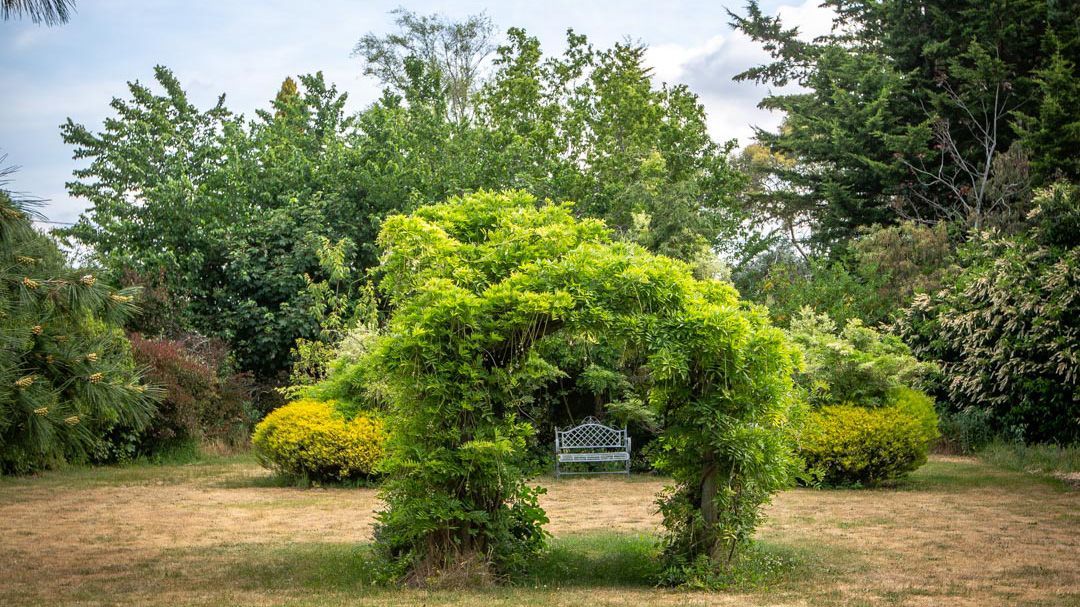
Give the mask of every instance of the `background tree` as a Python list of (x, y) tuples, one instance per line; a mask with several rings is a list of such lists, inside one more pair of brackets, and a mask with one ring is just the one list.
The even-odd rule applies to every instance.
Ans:
[(408, 59), (419, 61), (427, 71), (438, 75), (440, 92), (446, 102), (447, 117), (453, 122), (462, 122), (471, 116), (473, 111), (473, 96), (481, 82), (483, 63), (493, 49), (494, 24), (485, 14), (471, 15), (460, 21), (453, 21), (442, 15), (421, 16), (402, 7), (391, 12), (399, 31), (380, 37), (373, 33), (365, 34), (355, 46), (352, 55), (364, 61), (364, 75), (373, 76), (399, 94), (403, 94), (412, 84), (405, 64)]
[[(1054, 58), (1065, 47), (1075, 53), (1080, 36), (1075, 16), (1066, 3), (1022, 2), (950, 2), (935, 0), (869, 3), (850, 0), (830, 0), (824, 4), (836, 11), (833, 34), (811, 41), (802, 40), (795, 29), (785, 29), (778, 19), (764, 15), (755, 1), (748, 4), (746, 16), (733, 15), (733, 24), (763, 45), (775, 61), (743, 72), (735, 78), (777, 85), (800, 84), (806, 92), (767, 95), (761, 105), (786, 112), (784, 124), (777, 133), (760, 132), (757, 137), (771, 150), (795, 162), (776, 166), (772, 174), (784, 185), (782, 203), (789, 208), (788, 216), (804, 213), (812, 217), (811, 241), (827, 250), (854, 237), (858, 229), (873, 223), (888, 224), (907, 216), (927, 221), (959, 219), (980, 226), (998, 209), (1008, 210), (1025, 199), (1008, 200), (1009, 186), (994, 175), (999, 155), (1007, 154), (1022, 135), (1020, 116), (1046, 112), (1045, 120), (1063, 127), (1076, 121), (1068, 106), (1045, 96), (1047, 69), (1058, 75), (1049, 89), (1061, 90), (1065, 71), (1076, 67)], [(1058, 170), (1059, 161), (1051, 148), (1028, 148), (1036, 182), (1054, 178), (1045, 170)]]
[[(78, 158), (91, 161), (68, 186), (71, 194), (89, 200), (91, 209), (66, 234), (86, 246), (114, 278), (129, 272), (163, 279), (166, 290), (184, 302), (191, 330), (229, 342), (242, 370), (254, 372), (262, 382), (282, 382), (302, 352), (326, 351), (337, 330), (326, 330), (329, 319), (347, 323), (365, 271), (377, 263), (375, 237), (386, 214), (469, 192), (504, 185), (527, 187), (547, 198), (577, 200), (580, 215), (605, 218), (625, 240), (695, 263), (701, 276), (723, 273), (715, 251), (741, 223), (734, 202), (742, 177), (727, 161), (728, 149), (708, 137), (702, 106), (686, 87), (653, 87), (640, 45), (623, 44), (598, 52), (581, 36), (569, 34), (570, 48), (560, 57), (543, 57), (537, 40), (513, 29), (484, 85), (469, 97), (471, 120), (456, 120), (447, 113), (450, 102), (439, 63), (402, 54), (399, 78), (376, 103), (357, 115), (345, 115), (345, 97), (318, 74), (285, 81), (268, 109), (247, 120), (229, 113), (222, 98), (208, 111), (193, 107), (174, 75), (162, 66), (154, 72), (160, 93), (137, 82), (129, 85), (130, 98), (113, 100), (115, 113), (98, 133), (69, 121), (61, 131)], [(325, 246), (347, 243), (341, 265), (352, 278), (336, 283), (318, 255)], [(331, 313), (325, 293), (344, 306)], [(476, 46), (466, 45), (445, 52), (466, 53)]]

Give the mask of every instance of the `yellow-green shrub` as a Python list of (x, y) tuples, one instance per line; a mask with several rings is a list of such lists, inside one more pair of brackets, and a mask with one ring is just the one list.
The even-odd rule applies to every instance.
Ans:
[(869, 408), (844, 405), (825, 406), (810, 412), (807, 416), (800, 443), (800, 451), (810, 474), (820, 482), (830, 485), (860, 484), (873, 485), (898, 479), (925, 463), (929, 445), (937, 436), (937, 421), (932, 399), (917, 391), (909, 390), (897, 398), (896, 403), (885, 407)]
[(258, 458), (263, 465), (285, 475), (319, 481), (347, 481), (373, 476), (383, 453), (386, 436), (382, 421), (360, 414), (350, 420), (343, 417), (335, 408), (333, 401), (320, 401), (305, 399), (290, 403), (273, 411), (257, 425), (252, 439)]

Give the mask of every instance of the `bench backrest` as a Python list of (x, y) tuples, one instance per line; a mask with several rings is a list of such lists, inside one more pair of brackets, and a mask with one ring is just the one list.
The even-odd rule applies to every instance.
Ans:
[(611, 448), (626, 448), (627, 433), (625, 429), (619, 430), (602, 424), (596, 419), (590, 416), (584, 419), (580, 425), (564, 430), (556, 430), (556, 447), (561, 450)]

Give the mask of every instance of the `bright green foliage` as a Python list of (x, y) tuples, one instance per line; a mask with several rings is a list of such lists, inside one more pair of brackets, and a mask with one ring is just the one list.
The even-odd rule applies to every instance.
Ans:
[(54, 242), (33, 230), (28, 213), (0, 190), (0, 473), (25, 473), (67, 460), (80, 461), (96, 454), (102, 436), (117, 424), (141, 430), (153, 415), (156, 392), (143, 384), (132, 360), (130, 348), (119, 324), (131, 311), (134, 292), (113, 290), (101, 282), (92, 271), (68, 268)]
[(1066, 444), (1080, 440), (1080, 330), (1080, 247), (1080, 188), (1069, 184), (1058, 184), (1039, 193), (1029, 233), (1005, 239), (993, 233), (977, 234), (963, 251), (962, 263), (966, 266), (953, 285), (932, 296), (920, 296), (897, 322), (897, 330), (920, 357), (938, 361), (945, 377), (941, 389), (952, 413), (960, 413), (970, 407), (989, 413), (994, 428), (1011, 439), (1033, 442), (1060, 442)]
[(687, 264), (651, 254), (635, 244), (613, 242), (610, 231), (597, 220), (575, 220), (568, 204), (539, 204), (527, 193), (479, 193), (386, 219), (380, 236), (382, 288), (394, 308), (384, 335), (375, 342), (372, 360), (391, 385), (388, 474), (377, 537), (387, 554), (407, 568), (410, 582), (425, 583), (447, 567), (481, 563), (485, 571), (506, 572), (542, 547), (544, 514), (523, 478), (527, 442), (534, 428), (518, 414), (565, 372), (543, 354), (557, 344), (587, 352), (601, 344), (621, 354), (617, 368), (662, 429), (655, 465), (676, 482), (661, 504), (668, 530), (667, 560), (675, 572), (706, 558), (716, 567), (728, 562), (751, 537), (760, 517), (759, 506), (788, 481), (795, 466), (790, 444), (795, 402), (790, 375), (794, 360), (781, 332), (771, 327), (763, 310), (744, 305), (729, 284), (694, 279)]
[(338, 410), (334, 401), (318, 401), (305, 399), (290, 403), (271, 412), (256, 427), (251, 441), (261, 464), (287, 477), (320, 482), (338, 482), (369, 478), (376, 474), (378, 466), (383, 457), (386, 435), (382, 422), (377, 418), (361, 414), (347, 419)]
[[(929, 444), (937, 437), (936, 420), (932, 399), (913, 391), (919, 398), (905, 399), (903, 404), (876, 408), (842, 405), (825, 406), (808, 414), (800, 441), (800, 453), (806, 463), (808, 473), (814, 481), (830, 485), (860, 484), (874, 485), (897, 480), (925, 463)], [(922, 422), (931, 419), (933, 424)]]
[(853, 319), (839, 332), (830, 318), (805, 309), (792, 322), (789, 332), (790, 338), (804, 350), (805, 369), (796, 375), (798, 384), (806, 391), (810, 403), (816, 406), (839, 404), (867, 407), (877, 407), (889, 404), (894, 400), (896, 389), (920, 385), (920, 381), (935, 371), (934, 366), (917, 360), (906, 345), (896, 336), (881, 333)]
[(651, 251), (686, 260), (725, 244), (720, 236), (733, 234), (740, 222), (733, 200), (743, 178), (728, 163), (729, 146), (719, 145), (708, 135), (704, 111), (695, 94), (683, 85), (655, 87), (645, 60), (645, 46), (619, 43), (607, 50), (595, 50), (584, 36), (569, 31), (564, 55), (545, 57), (536, 38), (517, 28), (509, 29), (508, 42), (496, 51), (496, 70), (478, 97), (477, 121), (481, 124), (485, 148), (490, 149), (492, 166), (498, 167), (495, 180), (486, 185), (519, 187), (546, 198), (577, 201), (576, 211), (586, 216), (601, 218), (618, 233), (633, 233)]

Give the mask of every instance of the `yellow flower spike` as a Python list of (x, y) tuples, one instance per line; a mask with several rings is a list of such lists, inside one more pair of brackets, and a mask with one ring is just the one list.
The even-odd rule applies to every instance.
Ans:
[(15, 385), (21, 389), (24, 389), (29, 387), (35, 382), (36, 376), (32, 374), (16, 380)]
[(90, 382), (95, 384), (100, 382), (104, 377), (103, 373), (98, 372), (98, 373), (91, 374), (88, 378)]
[(64, 420), (66, 424), (73, 426), (80, 422), (80, 418), (77, 414), (72, 416), (68, 417)]
[(128, 303), (132, 301), (133, 297), (129, 296), (120, 295), (115, 293), (109, 295), (109, 298), (113, 301), (119, 303)]
[(92, 287), (96, 283), (96, 279), (93, 275), (89, 274), (84, 276), (80, 279), (80, 283), (88, 287)]
[(41, 407), (33, 410), (34, 413), (39, 416), (43, 416), (47, 415), (48, 411), (48, 407)]
[(92, 362), (96, 362), (98, 359), (98, 355), (96, 352), (92, 352), (86, 355), (86, 357), (87, 361)]
[(34, 335), (41, 335), (43, 331), (43, 327), (40, 325), (34, 325), (31, 329), (31, 333)]
[(47, 355), (45, 359), (48, 364), (52, 364), (55, 360), (55, 356), (50, 354), (48, 355)]
[(23, 277), (22, 284), (26, 287), (30, 289), (37, 289), (40, 285), (40, 283), (28, 277)]
[(37, 260), (35, 258), (21, 255), (16, 255), (16, 261), (21, 264), (27, 265), (31, 265), (35, 264)]

